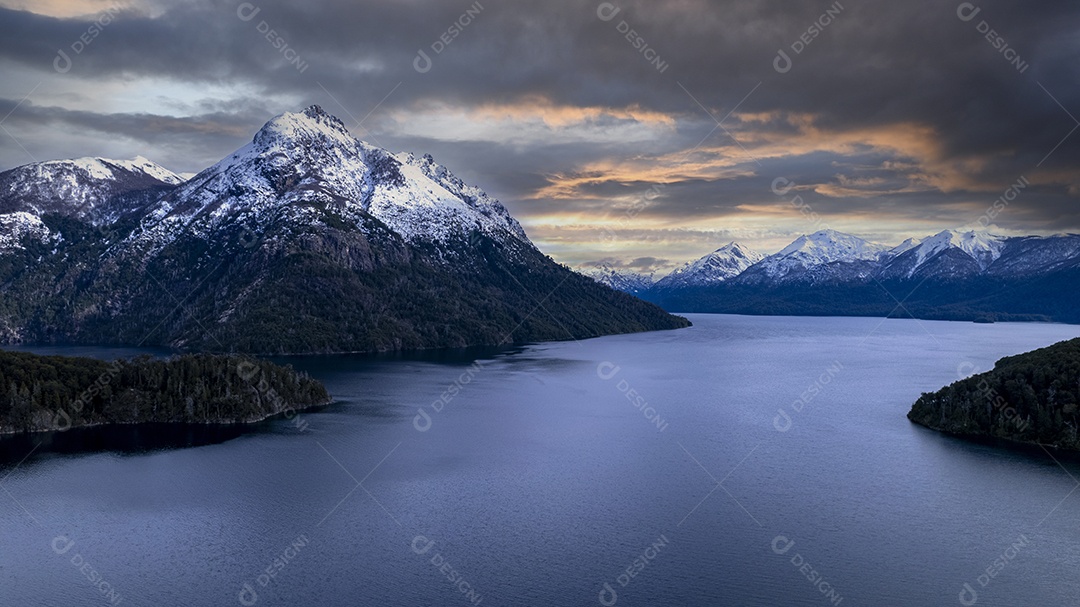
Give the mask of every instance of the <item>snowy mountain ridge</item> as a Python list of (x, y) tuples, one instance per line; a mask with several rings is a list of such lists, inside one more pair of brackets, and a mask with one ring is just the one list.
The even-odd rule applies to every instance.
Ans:
[[(1080, 261), (1080, 235), (1006, 237), (981, 231), (945, 230), (923, 239), (910, 238), (892, 248), (833, 230), (823, 230), (813, 234), (800, 236), (777, 253), (765, 257), (738, 243), (732, 243), (698, 259), (687, 263), (657, 280), (654, 289), (667, 290), (723, 284), (762, 286), (788, 284), (810, 284), (883, 280), (909, 280), (930, 277), (946, 280), (983, 275), (1018, 276), (1049, 271)], [(627, 281), (628, 277), (608, 278), (604, 283), (612, 286)]]
[(653, 273), (643, 273), (621, 268), (614, 268), (608, 265), (584, 267), (581, 273), (604, 285), (616, 290), (635, 295), (642, 293), (653, 287), (656, 282)]
[(131, 160), (116, 160), (86, 157), (69, 160), (53, 160), (25, 165), (0, 173), (0, 213), (25, 212), (40, 217), (52, 213), (81, 219), (96, 225), (103, 225), (114, 222), (125, 214), (135, 211), (183, 182), (181, 177), (141, 156)]
[(241, 222), (257, 232), (265, 224), (285, 217), (301, 226), (319, 220), (326, 208), (363, 229), (366, 216), (374, 217), (407, 241), (446, 244), (453, 240), (466, 240), (476, 231), (501, 243), (532, 246), (523, 229), (502, 204), (475, 186), (469, 186), (427, 155), (419, 158), (407, 153), (393, 154), (354, 138), (340, 120), (314, 105), (299, 113), (284, 113), (267, 122), (250, 143), (194, 177), (150, 208), (140, 228), (128, 238), (143, 250), (159, 250), (185, 229), (205, 238), (226, 223)]
[(739, 275), (748, 268), (762, 261), (765, 256), (738, 243), (732, 242), (697, 260), (689, 262), (657, 281), (657, 288), (674, 288), (711, 285), (729, 280)]

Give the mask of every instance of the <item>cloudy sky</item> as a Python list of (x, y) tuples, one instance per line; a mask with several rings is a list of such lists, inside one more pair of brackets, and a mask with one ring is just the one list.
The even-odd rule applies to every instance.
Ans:
[(357, 137), (395, 151), (426, 153), (502, 200), (544, 251), (572, 266), (606, 259), (643, 269), (663, 268), (698, 257), (734, 239), (765, 252), (774, 252), (798, 235), (829, 227), (889, 244), (950, 228), (986, 225), (1003, 234), (1080, 231), (1080, 64), (1080, 6), (1073, 0), (1045, 0), (1035, 8), (1008, 1), (782, 0), (621, 0), (617, 2), (488, 0), (259, 0), (0, 0), (0, 127), (0, 170), (40, 160), (84, 156), (127, 158), (142, 154), (177, 172), (198, 172), (244, 144), (268, 118), (317, 103), (346, 122)]

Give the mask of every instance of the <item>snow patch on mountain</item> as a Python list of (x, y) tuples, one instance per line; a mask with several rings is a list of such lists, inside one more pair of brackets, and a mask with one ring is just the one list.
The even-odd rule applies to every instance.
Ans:
[(618, 269), (606, 265), (581, 268), (579, 272), (599, 283), (616, 290), (635, 295), (645, 292), (655, 284), (655, 278), (653, 273), (642, 273), (622, 268)]
[(111, 223), (124, 214), (144, 205), (162, 191), (183, 182), (181, 177), (140, 156), (132, 160), (114, 160), (88, 157), (69, 160), (54, 160), (20, 166), (0, 174), (0, 212), (24, 211), (38, 216), (48, 213), (57, 213), (81, 219), (99, 225)]
[(183, 182), (183, 178), (142, 156), (137, 156), (130, 160), (119, 160), (91, 157), (86, 157), (68, 160), (55, 160), (26, 165), (26, 168), (31, 168), (38, 178), (64, 179), (75, 185), (73, 180), (79, 176), (94, 180), (115, 180), (124, 177), (117, 170), (133, 173), (141, 173), (167, 184), (176, 185)]
[(887, 252), (888, 256), (894, 258), (906, 252), (919, 246), (922, 242), (920, 239), (908, 238), (899, 245), (891, 249)]
[(430, 155), (418, 157), (410, 153), (402, 153), (394, 156), (403, 166), (414, 167), (420, 171), (423, 176), (439, 185), (453, 197), (448, 200), (444, 198), (445, 206), (461, 214), (465, 222), (472, 221), (474, 229), (488, 233), (493, 231), (500, 232), (504, 230), (524, 242), (529, 242), (528, 237), (521, 226), (501, 203), (479, 188), (465, 183), (447, 168), (436, 163)]
[(340, 120), (314, 105), (299, 113), (285, 113), (269, 121), (255, 136), (252, 142), (190, 180), (158, 203), (132, 238), (158, 250), (183, 230), (206, 238), (225, 223), (240, 221), (256, 231), (272, 220), (287, 218), (293, 223), (308, 224), (321, 220), (324, 208), (363, 229), (371, 215), (407, 241), (443, 244), (458, 240), (467, 242), (476, 231), (500, 242), (533, 246), (518, 223), (499, 202), (477, 188), (466, 184), (428, 156), (417, 158), (410, 154), (395, 155), (354, 138)]
[(978, 264), (981, 271), (985, 271), (991, 264), (999, 258), (1005, 242), (1005, 238), (984, 232), (971, 231), (964, 233), (953, 230), (946, 230), (924, 240), (919, 246), (914, 248), (916, 255), (916, 263), (909, 273), (909, 277), (928, 261), (949, 248), (959, 249), (974, 259)]
[(763, 260), (765, 256), (738, 243), (732, 242), (701, 258), (678, 268), (657, 282), (656, 288), (676, 288), (705, 286), (721, 283), (737, 276), (753, 265)]
[(43, 244), (52, 239), (53, 235), (47, 226), (36, 216), (27, 212), (16, 212), (0, 214), (0, 251), (5, 253), (24, 248), (23, 243), (26, 238), (30, 237)]
[(987, 273), (998, 276), (1027, 277), (1064, 268), (1069, 266), (1080, 267), (1080, 234), (1060, 234), (1046, 237), (1035, 236), (1007, 238), (1000, 257), (987, 269)]
[(779, 252), (766, 258), (754, 268), (772, 279), (779, 279), (798, 271), (835, 262), (878, 261), (887, 250), (885, 246), (872, 243), (852, 235), (830, 230), (822, 230), (809, 235), (801, 236)]

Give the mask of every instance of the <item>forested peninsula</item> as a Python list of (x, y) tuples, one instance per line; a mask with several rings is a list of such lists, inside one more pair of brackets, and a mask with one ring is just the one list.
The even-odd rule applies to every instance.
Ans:
[(188, 424), (231, 424), (256, 422), (273, 416), (329, 403), (332, 399), (321, 383), (291, 368), (243, 356), (194, 354), (163, 358), (144, 356), (110, 362), (91, 358), (39, 355), (21, 352), (0, 351), (0, 434), (59, 431), (75, 427), (115, 424), (165, 423)]
[(946, 433), (974, 438), (991, 438), (1072, 450), (1080, 450), (1078, 431), (1080, 424), (1080, 339), (1073, 339), (1027, 353), (999, 359), (992, 370), (956, 382), (936, 392), (923, 394), (914, 405), (907, 416), (912, 422)]

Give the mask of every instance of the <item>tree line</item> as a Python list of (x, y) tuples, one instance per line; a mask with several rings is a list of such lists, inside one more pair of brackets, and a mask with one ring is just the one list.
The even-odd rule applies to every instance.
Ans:
[(911, 421), (935, 429), (959, 435), (998, 438), (1076, 450), (1080, 450), (1080, 414), (1080, 339), (1073, 339), (1020, 355), (1002, 358), (991, 371), (964, 379), (933, 393), (922, 394), (907, 416)]
[(147, 423), (185, 423), (196, 424), (253, 422), (285, 411), (329, 403), (330, 397), (321, 383), (288, 367), (237, 355), (186, 354), (165, 359), (143, 356), (109, 362), (91, 358), (60, 356), (44, 356), (20, 352), (2, 351), (0, 355), (0, 433), (47, 431), (87, 425)]

